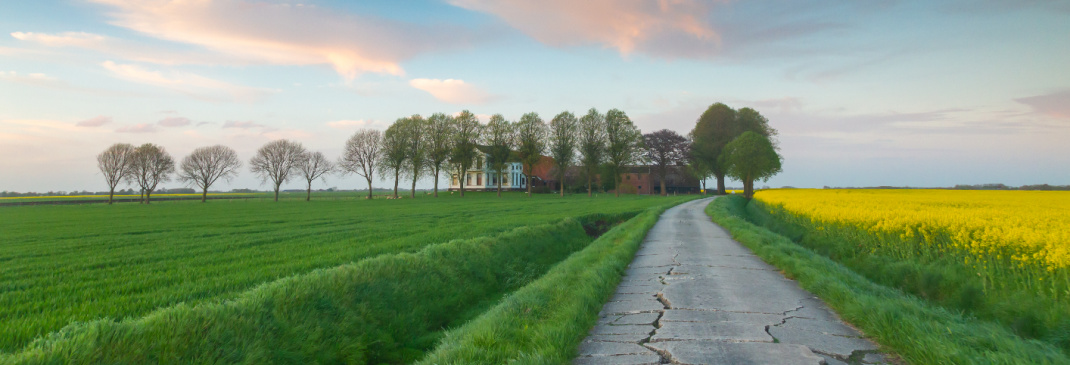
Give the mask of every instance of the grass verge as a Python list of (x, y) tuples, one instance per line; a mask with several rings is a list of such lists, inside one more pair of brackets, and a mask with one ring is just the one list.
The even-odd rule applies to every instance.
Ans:
[[(500, 235), (431, 245), (417, 252), (385, 255), (333, 268), (319, 270), (262, 285), (231, 300), (205, 303), (193, 306), (181, 305), (159, 310), (141, 318), (118, 322), (103, 320), (73, 324), (33, 343), (14, 355), (0, 355), (0, 363), (353, 363), (358, 364), (408, 363), (416, 360), (439, 340), (443, 329), (463, 322), (482, 313), (506, 294), (541, 276), (548, 268), (592, 242), (580, 220), (566, 219), (557, 223), (518, 228)], [(585, 218), (593, 222), (625, 219), (621, 214)]]
[(500, 303), (481, 316), (459, 328), (447, 332), (443, 342), (417, 364), (567, 364), (575, 357), (579, 344), (597, 320), (597, 314), (616, 288), (627, 266), (632, 260), (648, 230), (656, 223), (661, 213), (676, 203), (650, 208), (634, 218), (611, 229), (584, 249), (572, 255), (553, 268), (544, 276), (508, 296)]
[(729, 196), (717, 199), (706, 208), (712, 220), (728, 230), (736, 240), (748, 247), (765, 261), (783, 270), (785, 275), (798, 281), (801, 286), (822, 298), (846, 320), (861, 329), (867, 336), (910, 363), (925, 364), (1069, 364), (1070, 360), (1056, 347), (1042, 341), (1023, 339), (1004, 326), (968, 317), (957, 311), (950, 311), (898, 290), (879, 285), (829, 258), (796, 244), (786, 237), (746, 221), (747, 200), (738, 196)]

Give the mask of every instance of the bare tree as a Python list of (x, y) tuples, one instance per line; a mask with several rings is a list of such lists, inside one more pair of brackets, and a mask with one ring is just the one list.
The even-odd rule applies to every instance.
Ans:
[(357, 132), (346, 142), (345, 149), (338, 163), (340, 168), (343, 173), (354, 173), (365, 178), (368, 184), (368, 194), (367, 199), (372, 199), (373, 189), (372, 185), (374, 173), (382, 154), (382, 132), (370, 129), (362, 129)]
[(313, 152), (309, 151), (304, 153), (300, 158), (296, 166), (296, 171), (304, 178), (307, 183), (306, 196), (306, 201), (310, 201), (311, 195), (311, 184), (318, 178), (325, 179), (326, 175), (332, 173), (335, 169), (335, 165), (324, 156), (322, 152)]
[(108, 204), (112, 204), (115, 190), (118, 185), (126, 176), (130, 167), (130, 163), (135, 147), (130, 144), (122, 143), (116, 143), (101, 153), (97, 157), (98, 167), (105, 178), (109, 188), (109, 197)]
[(404, 163), (405, 171), (405, 175), (411, 178), (411, 197), (415, 199), (415, 190), (416, 182), (427, 172), (426, 141), (427, 137), (425, 134), (427, 121), (423, 119), (421, 115), (414, 115), (407, 119), (403, 129), (406, 136), (406, 159)]
[(291, 141), (284, 139), (269, 142), (260, 148), (257, 153), (250, 161), (250, 167), (251, 171), (259, 176), (262, 182), (269, 180), (273, 183), (275, 201), (278, 202), (279, 191), (281, 184), (291, 179), (294, 171), (301, 157), (305, 153), (305, 149), (300, 143)]
[(524, 172), (527, 182), (527, 193), (530, 198), (532, 191), (533, 176), (535, 167), (541, 159), (543, 153), (546, 149), (546, 139), (548, 132), (546, 124), (534, 111), (523, 115), (516, 126), (518, 153), (522, 163)]
[(410, 118), (399, 118), (384, 132), (383, 139), (383, 151), (379, 165), (379, 170), (380, 174), (386, 174), (393, 173), (395, 182), (394, 185), (394, 199), (398, 198), (398, 187), (402, 170), (408, 157), (408, 139), (406, 126), (409, 122)]
[(477, 144), (480, 140), (482, 135), (482, 126), (479, 122), (477, 117), (468, 110), (463, 110), (458, 116), (453, 119), (452, 128), (452, 138), (450, 158), (450, 162), (456, 169), (460, 183), (460, 196), (463, 197), (465, 190), (465, 176), (468, 170), (472, 165), (477, 156)]
[(439, 178), (442, 166), (447, 162), (451, 154), (453, 137), (452, 132), (453, 118), (443, 113), (435, 113), (427, 120), (426, 129), (426, 156), (428, 168), (430, 169), (434, 179), (434, 196), (438, 198), (438, 186)]
[(565, 176), (568, 168), (570, 168), (574, 162), (576, 153), (577, 141), (578, 122), (574, 114), (566, 111), (559, 114), (553, 118), (550, 124), (550, 152), (556, 164), (559, 183), (560, 195), (563, 197), (565, 193)]
[(150, 204), (151, 194), (156, 188), (159, 183), (170, 181), (170, 174), (175, 172), (175, 166), (173, 158), (168, 154), (164, 148), (150, 143), (146, 143), (136, 148), (131, 155), (130, 166), (127, 176), (128, 180), (138, 185), (144, 194), (143, 203)]
[(660, 181), (661, 195), (666, 196), (667, 194), (665, 180), (667, 176), (669, 166), (681, 165), (687, 161), (689, 156), (689, 140), (676, 132), (668, 129), (661, 130), (643, 135), (644, 153), (647, 160), (651, 162), (654, 166)]
[(196, 149), (182, 160), (178, 177), (180, 181), (193, 184), (202, 190), (202, 202), (206, 202), (206, 195), (209, 187), (221, 178), (228, 181), (237, 175), (242, 163), (233, 149), (222, 145), (216, 145)]
[(635, 162), (641, 158), (642, 134), (625, 113), (618, 109), (611, 109), (606, 114), (605, 121), (607, 141), (606, 155), (607, 169), (613, 176), (615, 191), (615, 195), (619, 197), (621, 189), (619, 185), (624, 167)]
[(502, 186), (502, 182), (505, 168), (508, 166), (509, 158), (512, 154), (511, 148), (514, 143), (514, 125), (507, 120), (500, 114), (492, 115), (486, 127), (486, 142), (488, 146), (488, 155), (487, 164), (497, 177), (497, 195), (501, 198)]
[(588, 195), (592, 197), (592, 186), (593, 178), (599, 167), (603, 163), (604, 157), (604, 151), (606, 147), (606, 132), (604, 116), (595, 109), (591, 108), (586, 115), (580, 118), (579, 125), (579, 148), (581, 155), (581, 161), (587, 180)]

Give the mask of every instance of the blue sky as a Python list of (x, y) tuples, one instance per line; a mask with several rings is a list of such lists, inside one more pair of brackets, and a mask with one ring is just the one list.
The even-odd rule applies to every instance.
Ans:
[[(646, 132), (667, 128), (685, 134), (708, 105), (717, 102), (760, 110), (779, 131), (785, 170), (766, 185), (807, 187), (888, 185), (941, 186), (998, 182), (1013, 185), (1041, 183), (1070, 184), (1070, 33), (1070, 1), (892, 1), (870, 2), (814, 1), (500, 1), (478, 0), (424, 1), (164, 1), (72, 0), (0, 2), (0, 191), (104, 190), (93, 157), (114, 142), (161, 144), (178, 160), (197, 147), (218, 144), (232, 146), (245, 161), (266, 141), (287, 137), (335, 158), (350, 135), (360, 128), (383, 128), (401, 116), (470, 110), (480, 116), (501, 113), (511, 120), (533, 110), (547, 119), (562, 111), (621, 108)], [(360, 178), (334, 176), (315, 187), (361, 188)], [(218, 189), (262, 186), (248, 172)]]

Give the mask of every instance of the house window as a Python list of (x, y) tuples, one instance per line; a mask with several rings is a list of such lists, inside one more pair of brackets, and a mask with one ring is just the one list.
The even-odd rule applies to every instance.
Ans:
[(467, 174), (467, 180), (466, 184), (469, 185), (473, 184), (472, 183), (472, 178), (471, 174)]
[(477, 173), (476, 176), (477, 182), (476, 184), (477, 186), (482, 185), (482, 175), (481, 173)]
[(630, 175), (626, 175), (626, 180), (631, 180), (631, 175), (629, 174)]

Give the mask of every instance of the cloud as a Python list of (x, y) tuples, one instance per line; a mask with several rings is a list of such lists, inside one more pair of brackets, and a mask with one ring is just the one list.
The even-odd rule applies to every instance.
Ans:
[(130, 126), (126, 126), (116, 129), (116, 132), (123, 133), (154, 133), (158, 131), (155, 125), (146, 123), (141, 123)]
[(120, 64), (110, 61), (105, 61), (101, 65), (115, 76), (128, 81), (156, 86), (178, 92), (196, 98), (209, 101), (231, 101), (250, 102), (258, 100), (277, 91), (269, 89), (256, 88), (232, 84), (190, 73), (171, 71), (166, 73), (149, 70), (137, 65), (127, 64)]
[(541, 42), (555, 47), (600, 44), (617, 50), (624, 55), (637, 51), (643, 51), (657, 42), (670, 38), (710, 44), (719, 44), (720, 36), (706, 20), (712, 8), (712, 2), (689, 0), (661, 1), (633, 0), (589, 0), (583, 1), (561, 0), (528, 1), (522, 0), (450, 0), (451, 4), (467, 9), (491, 14), (500, 18), (506, 23)]
[(1014, 101), (1024, 104), (1032, 108), (1035, 113), (1048, 116), (1053, 118), (1066, 119), (1070, 119), (1070, 90), (1065, 90), (1048, 94), (1015, 99)]
[(243, 129), (262, 128), (268, 128), (264, 125), (250, 121), (228, 121), (223, 124), (222, 128), (226, 129), (227, 128)]
[(490, 101), (495, 98), (487, 93), (470, 84), (466, 84), (463, 80), (453, 79), (424, 79), (413, 79), (409, 82), (412, 87), (429, 93), (438, 100), (453, 104), (482, 104)]
[(192, 123), (188, 118), (182, 117), (168, 117), (157, 122), (158, 125), (165, 127), (179, 127), (189, 125)]
[(111, 117), (103, 116), (97, 116), (92, 118), (77, 122), (76, 125), (80, 127), (99, 127), (105, 124), (111, 123), (113, 121)]
[(466, 28), (442, 25), (428, 26), (366, 16), (347, 15), (336, 10), (320, 8), (312, 5), (234, 0), (224, 1), (154, 1), (90, 0), (111, 7), (111, 24), (134, 30), (156, 38), (198, 46), (251, 63), (285, 65), (329, 65), (349, 80), (364, 72), (403, 75), (401, 62), (427, 52), (467, 47), (473, 40), (487, 37)]
[(338, 129), (367, 128), (380, 129), (385, 127), (385, 123), (380, 121), (372, 120), (365, 120), (344, 120), (334, 121), (326, 123), (330, 127)]
[(81, 32), (40, 33), (30, 32), (13, 32), (9, 34), (14, 38), (22, 41), (55, 48), (69, 47), (87, 49), (127, 60), (134, 61), (168, 65), (191, 64), (243, 64), (240, 60), (213, 52), (201, 50), (193, 51), (178, 51), (167, 47), (124, 40), (97, 34)]
[(61, 82), (55, 78), (42, 73), (32, 73), (24, 75), (19, 74), (13, 71), (0, 71), (0, 79), (29, 85), (46, 86), (57, 86), (61, 84)]

